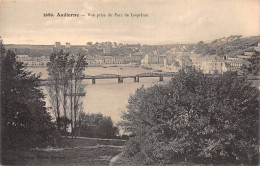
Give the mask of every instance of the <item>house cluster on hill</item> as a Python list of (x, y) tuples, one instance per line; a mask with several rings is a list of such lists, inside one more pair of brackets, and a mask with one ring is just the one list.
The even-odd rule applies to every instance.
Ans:
[(196, 68), (200, 69), (205, 73), (209, 74), (218, 73), (222, 74), (223, 72), (230, 71), (235, 71), (242, 72), (243, 69), (249, 69), (252, 67), (252, 63), (251, 62), (247, 60), (247, 56), (245, 52), (245, 57), (241, 58), (242, 57), (223, 57), (223, 58), (217, 55), (207, 55), (203, 56), (199, 54), (190, 54), (190, 57), (192, 61), (192, 66), (194, 66)]
[(253, 71), (252, 70), (252, 63), (249, 61), (255, 58), (260, 57), (259, 55), (260, 47), (260, 43), (258, 43), (258, 46), (252, 47), (247, 48), (243, 53), (234, 56), (225, 55), (223, 58), (216, 54), (211, 55), (209, 54), (197, 54), (193, 51), (189, 52), (182, 50), (173, 50), (175, 49), (170, 50), (164, 55), (159, 55), (155, 52), (148, 54), (140, 61), (143, 66), (154, 68), (156, 66), (165, 70), (172, 71), (177, 71), (180, 69), (188, 67), (194, 67), (201, 70), (207, 74), (212, 74), (216, 73), (221, 74), (227, 71), (237, 71), (240, 73), (244, 73), (249, 70)]
[(105, 42), (99, 43), (97, 42), (93, 44), (92, 42), (88, 42), (86, 47), (85, 48), (86, 52), (86, 56), (88, 65), (93, 66), (111, 64), (115, 65), (116, 64), (140, 64), (141, 60), (143, 57), (142, 45), (138, 44), (130, 45), (121, 43), (117, 44), (116, 42)]

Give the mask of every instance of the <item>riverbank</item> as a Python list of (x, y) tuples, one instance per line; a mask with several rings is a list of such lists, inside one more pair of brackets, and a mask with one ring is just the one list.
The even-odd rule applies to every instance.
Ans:
[(2, 154), (2, 165), (17, 165), (28, 166), (26, 165), (33, 166), (45, 166), (49, 165), (54, 166), (66, 165), (71, 166), (71, 165), (84, 166), (107, 166), (112, 158), (118, 154), (122, 152), (125, 142), (124, 140), (108, 139), (83, 138), (72, 139), (67, 138), (62, 138), (61, 144), (57, 147), (37, 148), (26, 150), (28, 149), (10, 150)]

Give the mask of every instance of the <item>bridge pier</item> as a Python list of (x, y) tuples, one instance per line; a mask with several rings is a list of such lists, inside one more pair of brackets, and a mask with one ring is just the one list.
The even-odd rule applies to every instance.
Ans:
[(122, 77), (118, 77), (118, 83), (123, 83), (123, 78)]
[(134, 82), (139, 82), (139, 77), (137, 76), (135, 77), (134, 78)]
[(95, 84), (95, 78), (92, 78), (92, 84)]
[(163, 81), (163, 76), (160, 76), (159, 79), (159, 81)]

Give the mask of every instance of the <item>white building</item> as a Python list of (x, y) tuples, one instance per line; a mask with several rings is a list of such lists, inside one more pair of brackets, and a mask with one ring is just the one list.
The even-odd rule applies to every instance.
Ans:
[(225, 60), (220, 57), (217, 55), (209, 55), (203, 56), (199, 54), (190, 53), (190, 58), (192, 62), (193, 67), (197, 68), (195, 69), (200, 69), (204, 73), (208, 74), (212, 74), (216, 73), (221, 74), (224, 72), (226, 72), (228, 68), (227, 67), (225, 64)]
[(61, 47), (61, 43), (59, 42), (55, 42), (55, 48), (60, 48)]
[(250, 68), (252, 65), (252, 63), (246, 60), (241, 59), (239, 60), (226, 60), (226, 63), (229, 63), (231, 67), (231, 70), (238, 70), (244, 67), (246, 68)]
[(216, 55), (206, 55), (208, 56), (204, 56), (201, 61), (201, 69), (204, 73), (208, 74), (212, 74), (216, 73), (221, 74), (225, 71), (225, 60), (220, 57)]
[(176, 60), (179, 64), (180, 69), (181, 68), (183, 68), (187, 67), (192, 66), (192, 60), (190, 59), (191, 58), (186, 55), (183, 55), (178, 57), (177, 56)]
[(19, 61), (20, 60), (24, 58), (29, 58), (29, 56), (27, 55), (16, 55), (16, 57)]
[(65, 45), (65, 48), (71, 48), (71, 44), (67, 42)]
[(255, 55), (255, 52), (253, 51), (249, 52), (244, 52), (244, 55), (248, 56), (252, 56), (251, 57)]
[(192, 62), (193, 67), (195, 67), (197, 69), (201, 69), (201, 65), (202, 59), (203, 58), (201, 54), (198, 54), (193, 53), (189, 54), (189, 55)]
[(164, 63), (165, 56), (161, 56), (149, 54), (146, 54), (144, 58), (141, 60), (141, 64), (144, 65), (159, 64), (163, 65)]
[(51, 61), (50, 60), (49, 58), (45, 56), (41, 56), (40, 58), (41, 66), (47, 66), (47, 63)]
[(22, 62), (26, 65), (30, 67), (39, 66), (47, 66), (47, 63), (50, 61), (48, 57), (44, 56), (38, 57), (30, 57), (27, 55), (17, 55), (16, 57), (18, 61)]
[(237, 58), (242, 59), (249, 59), (253, 57), (249, 55), (248, 55), (237, 55)]

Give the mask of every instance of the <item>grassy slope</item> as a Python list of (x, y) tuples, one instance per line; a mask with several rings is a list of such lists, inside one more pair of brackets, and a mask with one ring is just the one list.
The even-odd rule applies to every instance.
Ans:
[(120, 140), (114, 140), (92, 139), (85, 139), (81, 138), (73, 139), (66, 139), (64, 138), (60, 147), (53, 149), (52, 148), (46, 149), (41, 149), (19, 150), (10, 150), (7, 154), (3, 154), (2, 159), (7, 162), (4, 164), (11, 165), (97, 165), (99, 166), (104, 165), (108, 165), (111, 158), (116, 155), (120, 153), (125, 142)]

